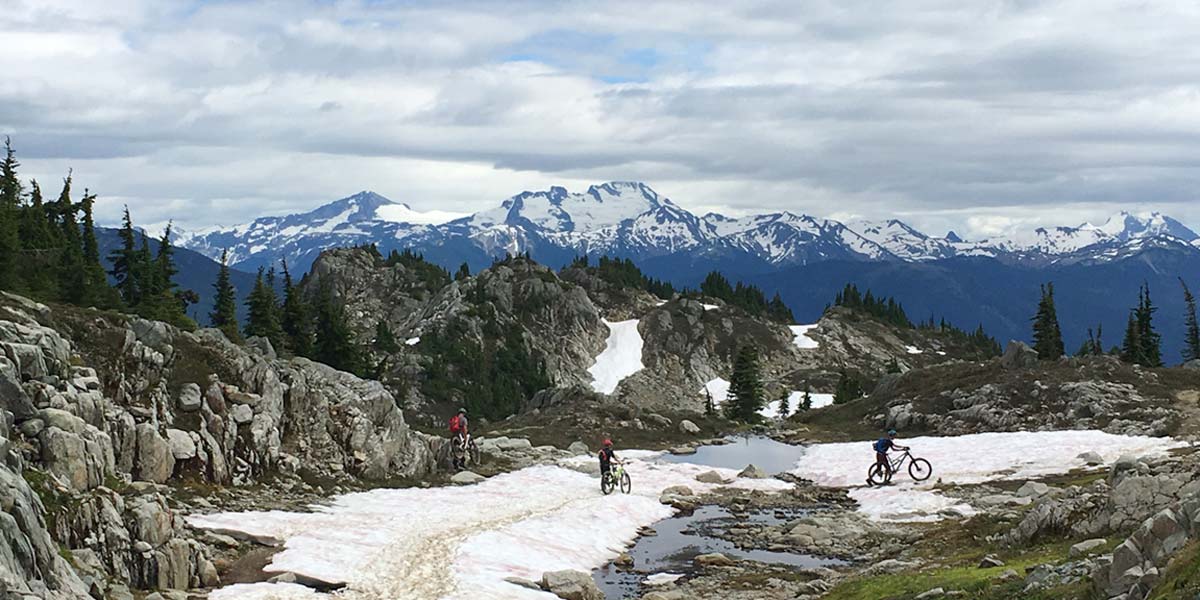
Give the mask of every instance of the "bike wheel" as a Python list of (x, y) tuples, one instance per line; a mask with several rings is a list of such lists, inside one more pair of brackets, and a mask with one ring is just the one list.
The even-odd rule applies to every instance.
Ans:
[(868, 483), (871, 485), (882, 485), (888, 482), (888, 469), (879, 463), (875, 463), (868, 469)]
[(611, 476), (606, 474), (601, 476), (601, 490), (604, 495), (608, 495), (611, 494), (616, 486)]
[(918, 458), (911, 460), (909, 467), (909, 473), (913, 480), (918, 481), (924, 481), (930, 478), (932, 474), (932, 467), (928, 460)]
[(473, 438), (471, 439), (465, 453), (466, 459), (470, 464), (477, 465), (481, 463), (481, 456), (480, 451)]
[(623, 494), (628, 494), (631, 492), (631, 480), (630, 476), (626, 473), (622, 473), (620, 481), (620, 488)]

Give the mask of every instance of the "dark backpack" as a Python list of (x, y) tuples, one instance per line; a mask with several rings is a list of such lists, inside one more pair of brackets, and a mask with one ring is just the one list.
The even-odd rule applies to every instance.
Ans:
[(878, 453), (886, 453), (891, 444), (887, 438), (881, 438), (875, 442), (873, 446), (875, 451)]

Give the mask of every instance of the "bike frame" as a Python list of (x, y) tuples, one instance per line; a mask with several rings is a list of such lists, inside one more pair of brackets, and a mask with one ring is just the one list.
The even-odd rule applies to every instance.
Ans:
[(905, 462), (911, 459), (910, 451), (906, 450), (895, 460), (888, 462), (892, 473), (898, 472)]

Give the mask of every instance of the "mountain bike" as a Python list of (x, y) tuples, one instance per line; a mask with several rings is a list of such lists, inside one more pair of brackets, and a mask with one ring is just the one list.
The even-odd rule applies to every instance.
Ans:
[(601, 489), (604, 495), (610, 495), (618, 486), (623, 494), (628, 494), (631, 492), (631, 481), (630, 477), (626, 471), (623, 464), (618, 463), (613, 465), (608, 473), (602, 476), (601, 481)]
[(473, 438), (469, 433), (454, 436), (451, 442), (451, 451), (455, 468), (460, 471), (466, 469), (468, 465), (476, 465), (480, 463), (480, 451)]
[(909, 450), (905, 451), (889, 463), (890, 468), (886, 469), (879, 463), (872, 464), (868, 471), (868, 485), (881, 485), (890, 483), (892, 476), (900, 470), (907, 461), (908, 471), (913, 480), (920, 482), (929, 479), (932, 474), (931, 464), (926, 459), (913, 457)]

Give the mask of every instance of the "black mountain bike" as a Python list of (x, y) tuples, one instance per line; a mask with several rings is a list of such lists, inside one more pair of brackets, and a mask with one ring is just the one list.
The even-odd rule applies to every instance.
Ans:
[(894, 460), (890, 461), (888, 468), (879, 463), (872, 464), (868, 471), (868, 485), (881, 485), (889, 483), (895, 473), (899, 472), (906, 462), (908, 463), (908, 471), (913, 480), (920, 482), (929, 479), (932, 474), (931, 464), (926, 459), (913, 457), (908, 449), (906, 450)]

